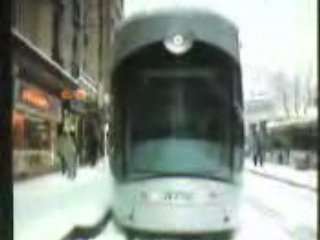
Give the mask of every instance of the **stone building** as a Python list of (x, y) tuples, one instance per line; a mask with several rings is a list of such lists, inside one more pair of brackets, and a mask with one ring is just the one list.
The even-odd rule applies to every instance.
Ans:
[[(63, 108), (68, 105), (68, 111), (72, 112), (76, 124), (80, 121), (83, 114), (87, 111), (85, 103), (90, 102), (92, 106), (98, 107), (107, 87), (108, 77), (108, 67), (110, 52), (110, 45), (113, 33), (114, 25), (122, 16), (123, 0), (13, 0), (12, 38), (13, 46), (13, 73), (15, 84), (13, 120), (14, 162), (14, 173), (16, 177), (33, 175), (55, 169), (59, 165), (56, 154), (57, 125), (63, 121)], [(81, 99), (74, 96), (80, 90), (83, 95)]]

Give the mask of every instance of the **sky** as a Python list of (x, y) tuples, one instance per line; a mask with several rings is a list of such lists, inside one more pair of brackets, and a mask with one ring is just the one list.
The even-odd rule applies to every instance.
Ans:
[(270, 99), (274, 97), (274, 82), (270, 81), (270, 77), (272, 73), (281, 72), (285, 74), (289, 80), (288, 85), (295, 79), (291, 76), (301, 75), (302, 76), (306, 75), (310, 66), (313, 75), (312, 88), (316, 88), (317, 54), (317, 10), (317, 0), (181, 0), (125, 0), (125, 17), (145, 12), (157, 11), (166, 8), (189, 7), (206, 8), (223, 15), (231, 20), (238, 26), (241, 45), (241, 58), (243, 70), (244, 96), (245, 100), (249, 101), (257, 96), (263, 96)]

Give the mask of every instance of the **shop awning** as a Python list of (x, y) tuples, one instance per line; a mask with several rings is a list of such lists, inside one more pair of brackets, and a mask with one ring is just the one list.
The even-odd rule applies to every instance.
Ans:
[(299, 117), (284, 119), (281, 121), (275, 121), (269, 122), (268, 127), (268, 128), (273, 129), (278, 129), (294, 127), (299, 128), (303, 128), (311, 126), (312, 127), (316, 127), (317, 125), (318, 113), (316, 107), (312, 108), (308, 115), (301, 116)]

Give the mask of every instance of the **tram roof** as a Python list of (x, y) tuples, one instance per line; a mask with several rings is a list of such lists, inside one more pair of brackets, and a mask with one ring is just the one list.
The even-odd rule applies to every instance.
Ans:
[(115, 65), (122, 60), (135, 51), (149, 44), (162, 41), (173, 34), (185, 34), (192, 37), (191, 38), (195, 41), (203, 42), (213, 46), (223, 51), (237, 62), (240, 63), (238, 36), (238, 31), (236, 26), (228, 20), (217, 14), (210, 11), (190, 9), (181, 9), (177, 10), (169, 10), (142, 14), (131, 17), (123, 21), (117, 28), (115, 34), (114, 49), (114, 65)]

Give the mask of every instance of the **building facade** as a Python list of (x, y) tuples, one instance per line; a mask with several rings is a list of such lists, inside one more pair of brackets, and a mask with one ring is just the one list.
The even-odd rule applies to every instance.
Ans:
[[(59, 168), (59, 161), (56, 154), (57, 132), (57, 126), (65, 120), (62, 114), (66, 107), (72, 114), (73, 123), (78, 126), (87, 110), (86, 103), (91, 102), (90, 106), (100, 105), (100, 100), (108, 86), (108, 68), (111, 41), (114, 23), (121, 18), (123, 5), (122, 1), (112, 0), (13, 0), (12, 36), (14, 49), (13, 75), (15, 80), (15, 102), (13, 114), (14, 167), (14, 175), (17, 179), (21, 176), (28, 176), (46, 172), (50, 170)], [(86, 98), (80, 100), (74, 97), (66, 97), (65, 93), (74, 93), (80, 90), (85, 93)], [(81, 137), (81, 126), (79, 132), (78, 137)]]

